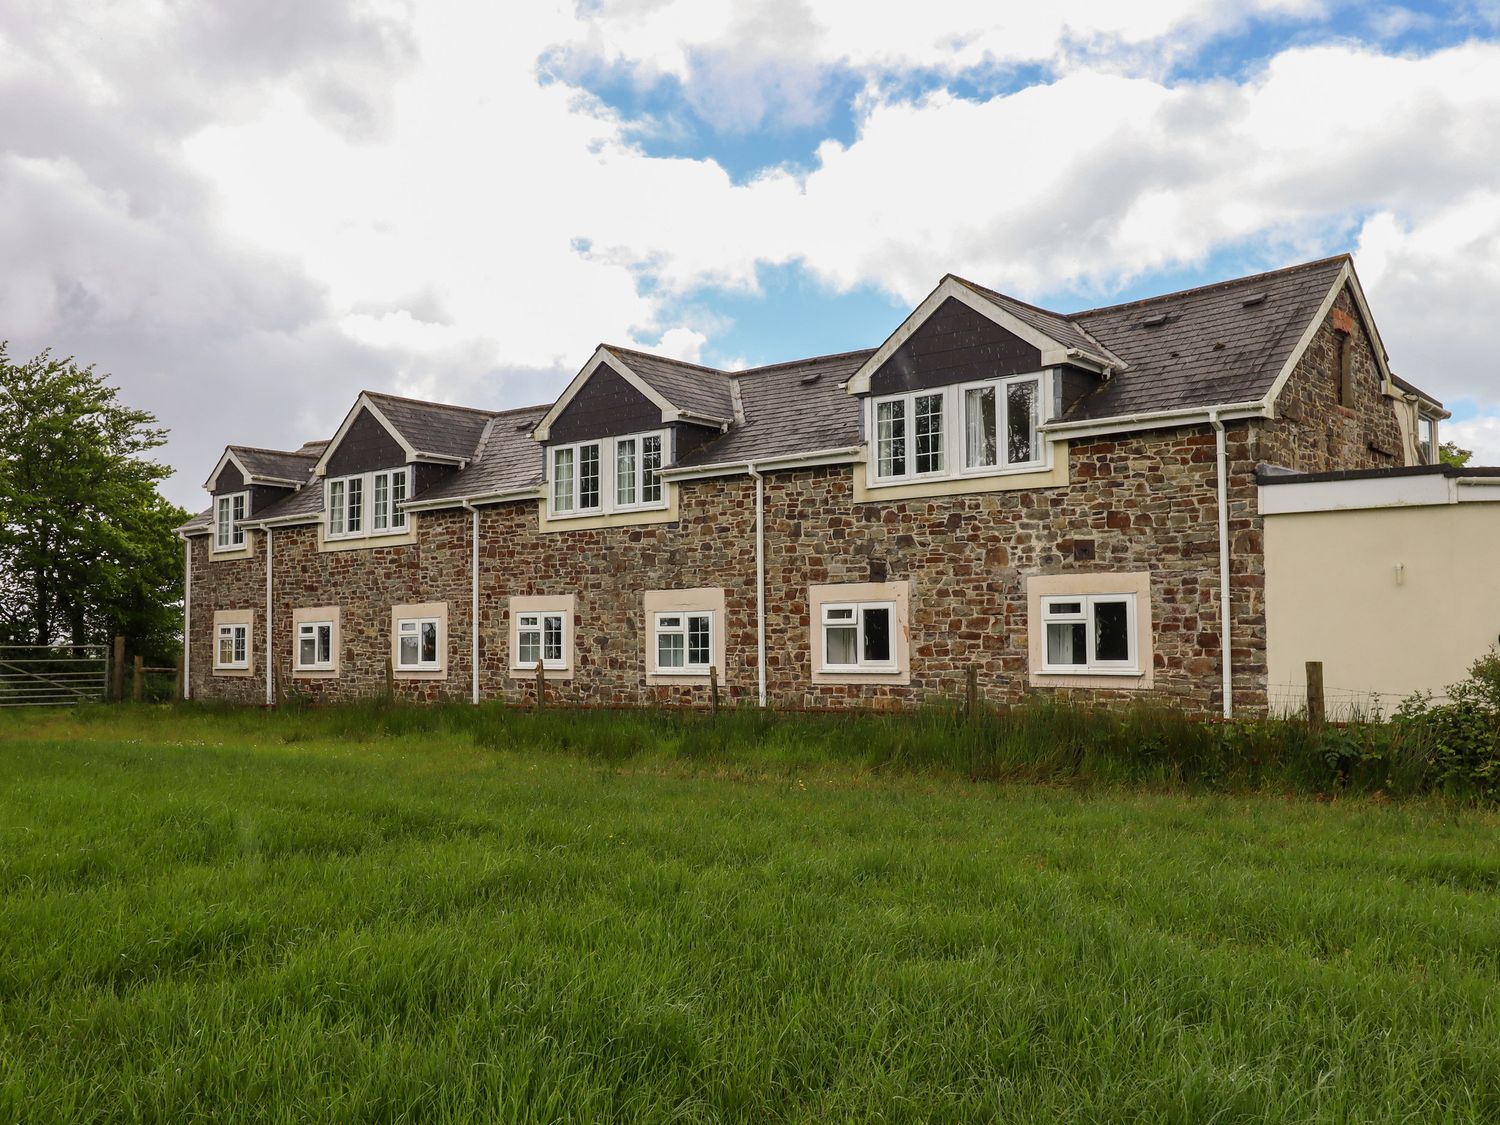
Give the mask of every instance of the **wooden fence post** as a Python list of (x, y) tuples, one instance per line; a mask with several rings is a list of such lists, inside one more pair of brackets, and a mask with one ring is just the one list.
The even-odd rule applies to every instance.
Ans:
[(538, 711), (544, 710), (545, 702), (546, 685), (543, 660), (539, 659), (536, 666), (536, 707)]
[(965, 707), (966, 717), (971, 720), (977, 717), (979, 706), (978, 665), (970, 664), (966, 670), (966, 694)]
[(711, 710), (712, 714), (717, 715), (719, 710), (719, 681), (716, 665), (710, 665), (709, 672), (709, 679)]
[(1314, 729), (1320, 729), (1324, 724), (1326, 716), (1323, 669), (1322, 661), (1307, 661), (1306, 666), (1306, 682), (1307, 714), (1309, 726)]
[(117, 702), (123, 701), (124, 689), (125, 639), (123, 635), (116, 635), (114, 639), (111, 668), (110, 699)]
[(394, 698), (394, 673), (393, 658), (388, 658), (385, 665), (385, 674), (384, 697), (386, 703), (389, 704), (393, 702)]
[(172, 699), (174, 703), (180, 703), (184, 696), (183, 656), (179, 651), (174, 658), (174, 671)]
[(131, 696), (132, 702), (140, 703), (143, 699), (144, 681), (144, 657), (138, 654), (133, 658), (133, 664), (131, 688)]

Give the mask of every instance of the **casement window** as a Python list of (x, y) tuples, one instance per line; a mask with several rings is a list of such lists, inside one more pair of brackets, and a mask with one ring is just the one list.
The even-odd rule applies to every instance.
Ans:
[(1040, 599), (1044, 636), (1043, 671), (1054, 673), (1139, 675), (1140, 667), (1137, 649), (1136, 594), (1063, 595), (1045, 596)]
[(408, 527), (408, 515), (400, 505), (409, 495), (409, 468), (403, 467), (331, 479), (325, 482), (326, 515), (325, 538), (357, 538), (400, 533)]
[(897, 668), (895, 641), (896, 619), (896, 606), (893, 601), (876, 602), (823, 603), (821, 609), (821, 625), (823, 636), (823, 663), (820, 672), (892, 672)]
[(660, 474), (665, 462), (666, 432), (655, 432), (552, 447), (549, 453), (551, 513), (554, 517), (570, 517), (666, 507), (666, 490)]
[(441, 619), (436, 617), (402, 618), (397, 623), (397, 640), (396, 669), (400, 671), (431, 671), (440, 670), (442, 666), (440, 642)]
[(1421, 464), (1429, 465), (1438, 463), (1440, 447), (1438, 436), (1439, 420), (1433, 417), (1421, 414), (1419, 410), (1417, 415), (1416, 442)]
[(684, 674), (703, 675), (708, 673), (713, 662), (714, 613), (710, 612), (685, 611), (681, 612), (660, 612), (655, 614), (654, 625), (656, 664), (656, 674)]
[(303, 621), (297, 627), (295, 667), (299, 670), (331, 670), (334, 666), (333, 648), (334, 626), (333, 621)]
[(245, 544), (245, 531), (239, 524), (247, 516), (249, 491), (243, 491), (217, 497), (215, 501), (216, 525), (215, 550), (232, 550)]
[(216, 669), (249, 669), (249, 635), (250, 625), (246, 623), (218, 624), (216, 631), (216, 644), (214, 665)]
[(874, 461), (872, 483), (896, 483), (914, 480), (985, 474), (1033, 468), (1043, 464), (1046, 455), (1038, 432), (1044, 404), (1044, 383), (1041, 375), (1033, 374), (877, 398), (872, 405)]
[(516, 660), (520, 666), (533, 668), (540, 662), (545, 670), (563, 670), (568, 667), (566, 642), (567, 614), (559, 612), (518, 613), (516, 621)]

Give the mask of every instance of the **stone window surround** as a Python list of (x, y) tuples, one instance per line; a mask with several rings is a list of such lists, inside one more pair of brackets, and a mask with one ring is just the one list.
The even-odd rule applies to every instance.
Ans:
[[(236, 610), (215, 610), (213, 621), (211, 663), (213, 676), (249, 678), (256, 672), (255, 656), (255, 609)], [(246, 652), (247, 666), (243, 668), (228, 668), (220, 666), (218, 660), (218, 642), (219, 628), (225, 625), (246, 625)]]
[[(321, 607), (293, 608), (292, 615), (291, 641), (292, 647), (292, 674), (294, 678), (315, 679), (331, 679), (339, 677), (341, 665), (341, 627), (339, 606), (325, 606)], [(325, 669), (300, 668), (298, 664), (299, 646), (299, 626), (308, 622), (332, 622), (331, 653), (333, 667)]]
[(712, 662), (721, 684), (726, 682), (726, 649), (725, 592), (722, 586), (673, 590), (645, 591), (643, 595), (644, 626), (642, 632), (647, 685), (708, 685), (710, 676), (691, 673), (658, 672), (656, 666), (656, 641), (655, 620), (658, 613), (713, 613)]
[[(398, 604), (392, 607), (390, 623), (390, 648), (389, 659), (393, 677), (398, 680), (447, 680), (449, 670), (448, 647), (449, 638), (448, 621), (448, 606), (446, 602)], [(399, 644), (399, 622), (415, 618), (436, 618), (438, 622), (438, 669), (403, 669), (398, 666)]]
[(548, 680), (570, 680), (575, 676), (576, 622), (576, 595), (559, 595), (511, 596), (508, 605), (507, 646), (509, 675), (514, 679), (535, 678), (535, 665), (526, 666), (516, 663), (519, 650), (518, 615), (530, 613), (562, 613), (564, 618), (563, 668), (544, 668), (544, 678)]
[[(1152, 688), (1154, 672), (1152, 614), (1149, 571), (1132, 572), (1082, 572), (1028, 576), (1025, 581), (1027, 603), (1028, 669), (1030, 686), (1055, 688), (1078, 687), (1136, 690)], [(1140, 672), (1134, 675), (1113, 673), (1063, 673), (1043, 672), (1046, 633), (1041, 610), (1041, 600), (1044, 596), (1103, 595), (1132, 593), (1135, 597), (1136, 651)]]
[[(811, 671), (812, 682), (820, 684), (909, 685), (911, 680), (910, 647), (910, 581), (889, 581), (811, 585), (808, 589)], [(824, 603), (890, 602), (895, 604), (893, 636), (895, 670), (863, 672), (841, 670), (834, 672), (821, 671), (824, 663), (822, 613)]]

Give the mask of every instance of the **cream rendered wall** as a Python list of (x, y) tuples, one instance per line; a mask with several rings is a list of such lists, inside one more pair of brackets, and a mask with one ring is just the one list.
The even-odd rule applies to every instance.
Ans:
[(1389, 715), (1402, 697), (1419, 690), (1441, 694), (1446, 686), (1463, 678), (1472, 662), (1500, 640), (1500, 503), (1472, 502), (1408, 507), (1270, 515), (1265, 518), (1266, 611), (1269, 683), (1271, 704), (1299, 706), (1305, 701), (1305, 661), (1322, 660), (1329, 712), (1334, 716), (1359, 701), (1351, 693), (1382, 692), (1382, 712)]

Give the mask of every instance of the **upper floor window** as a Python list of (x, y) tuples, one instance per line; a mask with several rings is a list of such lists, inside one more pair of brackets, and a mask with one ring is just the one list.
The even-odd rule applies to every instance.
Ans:
[[(873, 401), (874, 483), (892, 483), (920, 479), (1000, 472), (1040, 466), (1046, 457), (1038, 433), (1043, 407), (1043, 378), (1034, 374), (883, 397)], [(955, 437), (961, 438), (961, 450), (954, 449)]]
[(1422, 464), (1430, 465), (1438, 462), (1441, 448), (1438, 441), (1438, 419), (1422, 414), (1418, 410), (1416, 441)]
[(245, 541), (245, 533), (240, 524), (247, 514), (249, 492), (243, 491), (217, 497), (215, 501), (216, 525), (215, 550), (229, 550), (243, 545)]
[(326, 536), (330, 538), (352, 538), (403, 532), (408, 527), (408, 517), (401, 505), (409, 495), (409, 467), (403, 467), (329, 479), (325, 484)]
[(654, 432), (553, 447), (550, 452), (550, 484), (551, 512), (553, 516), (576, 516), (666, 507), (666, 491), (660, 475), (665, 458), (666, 438), (665, 432)]

